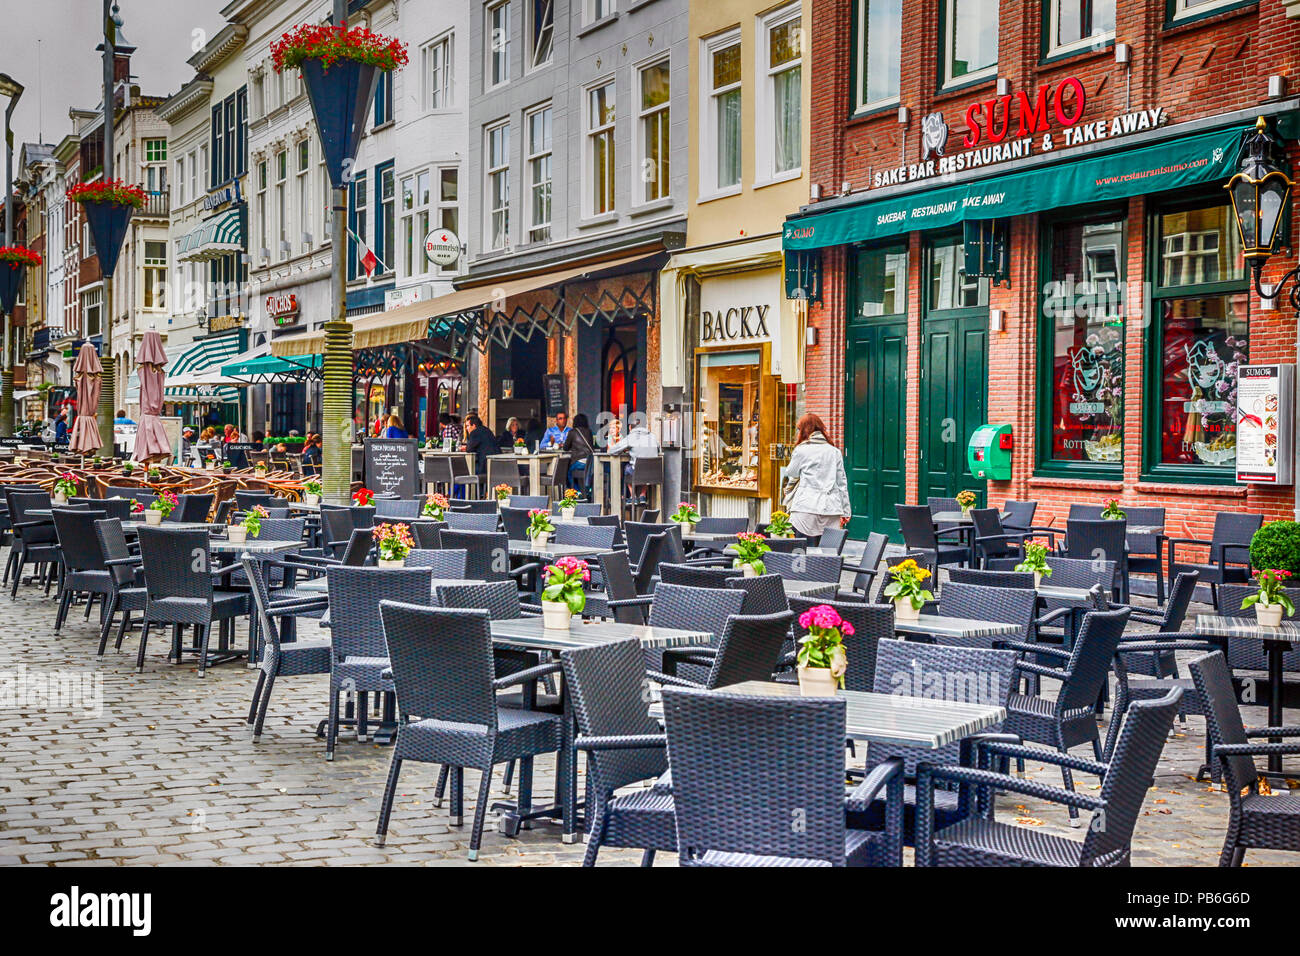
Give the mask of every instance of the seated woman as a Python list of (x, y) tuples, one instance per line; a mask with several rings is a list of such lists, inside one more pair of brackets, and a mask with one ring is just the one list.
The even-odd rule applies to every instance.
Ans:
[(592, 478), (589, 467), (589, 462), (594, 454), (594, 440), (587, 416), (583, 413), (578, 413), (574, 417), (568, 434), (562, 447), (564, 452), (571, 456), (567, 479), (569, 486), (584, 493), (590, 489)]
[(303, 475), (320, 476), (322, 468), (322, 449), (320, 436), (316, 434), (309, 434), (304, 441), (301, 462)]
[(388, 419), (387, 426), (383, 433), (383, 437), (389, 439), (404, 439), (408, 437), (408, 434), (404, 428), (401, 420), (396, 413), (391, 413)]

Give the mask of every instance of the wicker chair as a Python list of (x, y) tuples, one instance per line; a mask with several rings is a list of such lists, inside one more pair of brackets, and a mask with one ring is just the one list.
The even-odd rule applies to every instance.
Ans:
[(745, 592), (745, 600), (740, 611), (744, 615), (764, 615), (785, 613), (790, 610), (790, 604), (784, 589), (782, 577), (778, 574), (768, 573), (751, 577), (733, 575), (725, 579), (724, 586)]
[(780, 574), (784, 579), (826, 582), (839, 584), (843, 568), (843, 558), (839, 555), (770, 552), (763, 557), (767, 573)]
[(1033, 501), (1005, 500), (1002, 505), (1003, 513), (1003, 527), (1005, 532), (1022, 531), (1029, 531), (1033, 525), (1033, 519), (1036, 512), (1037, 502)]
[(39, 568), (47, 591), (50, 571), (58, 566), (59, 554), (57, 535), (52, 519), (46, 518), (31, 518), (28, 511), (48, 509), (52, 506), (49, 494), (43, 491), (32, 492), (6, 488), (13, 538), (6, 568), (6, 579), (12, 578), (11, 599), (15, 599), (24, 570), (29, 562)]
[(544, 495), (528, 495), (512, 493), (510, 497), (510, 507), (521, 509), (525, 511), (537, 509), (548, 509), (551, 505), (548, 497)]
[(413, 549), (407, 554), (406, 567), (431, 570), (434, 578), (447, 578), (456, 579), (465, 577), (468, 553), (465, 549)]
[(412, 521), (409, 526), (417, 547), (421, 549), (434, 549), (440, 547), (440, 532), (448, 527), (445, 521), (425, 520)]
[(510, 485), (512, 492), (522, 492), (526, 486), (527, 480), (520, 472), (517, 462), (511, 458), (497, 457), (490, 457), (487, 462), (487, 487), (495, 489), (500, 484)]
[[(1249, 546), (1254, 533), (1262, 526), (1263, 516), (1258, 513), (1218, 512), (1216, 516), (1210, 540), (1172, 538), (1167, 540), (1168, 572), (1172, 578), (1180, 571), (1195, 570), (1199, 572), (1201, 582), (1210, 584), (1214, 606), (1219, 607), (1218, 587), (1225, 584), (1246, 583), (1249, 579)], [(1179, 546), (1194, 546), (1208, 548), (1208, 561), (1202, 564), (1178, 562), (1178, 550)]]
[(613, 549), (618, 528), (614, 526), (596, 526), (561, 523), (556, 525), (553, 542), (558, 545), (566, 545), (595, 548), (606, 550)]
[(120, 519), (110, 518), (95, 521), (95, 533), (110, 577), (111, 589), (107, 599), (107, 608), (101, 624), (100, 641), (97, 654), (103, 656), (113, 622), (118, 611), (123, 615), (118, 631), (115, 648), (120, 650), (125, 635), (130, 626), (131, 612), (142, 612), (146, 605), (146, 594), (139, 555), (131, 555)]
[(495, 514), (498, 510), (498, 504), (495, 498), (489, 499), (458, 499), (453, 497), (449, 499), (450, 510), (458, 513)]
[(847, 541), (847, 530), (843, 528), (828, 528), (822, 532), (819, 540), (818, 547), (826, 551), (832, 551), (838, 554), (842, 553), (844, 546)]
[[(940, 591), (936, 612), (941, 616), (1015, 624), (1020, 629), (1014, 639), (1021, 643), (1032, 641), (1035, 632), (1037, 596), (1033, 590), (989, 587), (981, 585), (957, 583), (950, 581)], [(980, 647), (997, 647), (1002, 638), (987, 637), (966, 639), (938, 638), (939, 642), (953, 646)]]
[[(854, 627), (854, 634), (843, 639), (848, 665), (844, 678), (844, 689), (870, 692), (875, 690), (875, 677), (877, 666), (877, 646), (880, 641), (894, 639), (895, 607), (891, 604), (867, 604), (859, 601), (843, 602), (796, 597), (790, 597), (789, 602), (790, 610), (794, 615), (793, 640), (788, 646), (789, 653), (783, 664), (793, 669), (795, 662), (794, 652), (799, 639), (807, 635), (808, 631), (799, 622), (799, 618), (813, 607), (825, 605), (832, 608)], [(796, 679), (793, 670), (775, 675), (776, 681), (794, 683)]]
[(1127, 603), (1129, 592), (1127, 556), (1127, 520), (1095, 520), (1069, 519), (1067, 523), (1066, 539), (1062, 556), (1072, 559), (1094, 561), (1100, 558), (1115, 565), (1115, 574), (1110, 585), (1116, 601)]
[(659, 673), (650, 673), (650, 678), (662, 684), (677, 686), (691, 686), (715, 689), (749, 681), (768, 681), (780, 662), (783, 645), (788, 636), (794, 616), (788, 610), (772, 614), (733, 615), (728, 618), (709, 661), (696, 661), (709, 669), (701, 681)]
[(103, 600), (100, 611), (102, 624), (113, 589), (113, 582), (95, 531), (96, 522), (105, 518), (103, 511), (75, 510), (55, 507), (53, 511), (53, 518), (62, 557), (61, 586), (60, 600), (54, 626), (55, 634), (60, 631), (73, 601), (79, 595), (86, 596), (86, 615), (87, 619), (96, 595)]
[(449, 511), (445, 515), (445, 520), (449, 529), (462, 532), (497, 532), (500, 520), (496, 513), (485, 514)]
[[(198, 676), (205, 677), (211, 628), (215, 623), (228, 635), (232, 632), (235, 620), (248, 614), (248, 597), (246, 593), (215, 590), (214, 579), (229, 573), (234, 566), (214, 568), (211, 563), (208, 532), (204, 530), (182, 530), (142, 526), (137, 531), (146, 591), (146, 598), (137, 661), (137, 671), (143, 672), (148, 637), (152, 625), (172, 626), (172, 657), (179, 663), (182, 652), (181, 630), (187, 626), (195, 628), (198, 646)], [(194, 560), (201, 554), (201, 561)]]
[[(640, 642), (630, 639), (561, 652), (560, 660), (578, 733), (572, 746), (587, 753), (588, 805), (591, 821), (583, 866), (592, 867), (602, 846), (643, 848), (642, 866), (651, 866), (657, 850), (676, 850), (676, 829), (666, 751), (666, 738), (656, 722), (649, 717), (643, 697), (646, 675)], [(644, 780), (656, 780), (654, 787), (634, 789), (616, 796), (614, 792)]]
[(906, 548), (910, 552), (920, 553), (918, 559), (934, 570), (945, 564), (959, 564), (968, 562), (970, 552), (966, 545), (941, 541), (934, 526), (931, 507), (896, 504), (895, 508)]
[(854, 579), (850, 589), (840, 589), (837, 593), (837, 600), (846, 601), (869, 601), (871, 587), (879, 573), (879, 567), (888, 543), (888, 536), (879, 532), (870, 532), (864, 544), (863, 551), (857, 565), (845, 565), (845, 569), (854, 572)]
[[(1129, 865), (1132, 835), (1180, 700), (1176, 689), (1161, 700), (1137, 702), (1130, 709), (1109, 764), (998, 742), (980, 744), (979, 767), (935, 767), (925, 763), (919, 768), (917, 783), (916, 866), (1057, 866), (1080, 867), (1123, 866)], [(1095, 822), (1082, 842), (1039, 830), (1001, 823), (991, 817), (992, 791), (1002, 790), (1068, 805), (1076, 817), (1080, 807), (1092, 811)], [(1097, 795), (1075, 791), (1069, 784), (1063, 789), (985, 769), (991, 758), (1005, 760), (1012, 757), (1060, 765), (1068, 781), (1070, 768), (1099, 775), (1103, 783)], [(936, 830), (933, 814), (936, 782), (966, 784), (978, 788), (978, 805), (987, 812), (968, 814), (955, 824)]]
[[(1300, 852), (1300, 798), (1295, 795), (1263, 795), (1260, 789), (1261, 777), (1253, 758), (1260, 756), (1300, 755), (1300, 727), (1286, 727), (1245, 729), (1236, 700), (1230, 671), (1222, 653), (1216, 652), (1189, 661), (1188, 667), (1195, 685), (1206, 704), (1207, 733), (1222, 773), (1229, 799), (1230, 815), (1219, 866), (1241, 867), (1247, 848), (1276, 849)], [(1281, 738), (1282, 742), (1265, 742), (1260, 738)]]
[(433, 603), (432, 574), (429, 570), (331, 567), (327, 572), (332, 648), (329, 697), (329, 714), (326, 726), (326, 760), (333, 760), (339, 725), (339, 695), (345, 691), (357, 693), (357, 730), (360, 741), (366, 739), (367, 694), (394, 691), (393, 680), (388, 676), (389, 658), (379, 611), (381, 602), (398, 600), (404, 603), (429, 606)]
[(478, 858), (494, 765), (518, 758), (522, 765), (518, 801), (519, 815), (530, 812), (532, 763), (535, 756), (558, 750), (561, 739), (561, 717), (529, 710), (500, 707), (495, 692), (509, 686), (530, 685), (543, 673), (558, 672), (559, 664), (550, 664), (503, 678), (495, 677), (488, 615), (485, 611), (440, 609), (385, 600), (380, 608), (402, 715), (377, 825), (377, 843), (384, 844), (402, 765), (405, 760), (439, 763), (452, 768), (451, 823), (459, 826), (463, 821), (464, 769), (479, 769), (481, 776), (468, 852), (470, 862)]
[(69, 499), (69, 506), (78, 506), (89, 507), (94, 510), (104, 512), (104, 516), (108, 518), (117, 518), (122, 521), (130, 520), (132, 503), (129, 499), (106, 499), (82, 497), (73, 497)]
[(1035, 586), (1032, 572), (1025, 572), (953, 567), (948, 571), (948, 582), (1000, 588), (1026, 589), (1033, 590)]
[[(710, 659), (716, 651), (716, 640), (725, 628), (728, 617), (740, 613), (746, 597), (746, 592), (727, 589), (705, 588), (661, 583), (654, 590), (648, 614), (648, 624), (652, 626), (708, 632), (715, 637), (706, 644), (693, 647), (675, 647), (645, 650), (646, 669), (677, 676), (677, 664), (710, 666), (702, 660), (701, 651)], [(704, 676), (700, 670), (691, 670), (680, 675), (700, 682)]]
[(641, 563), (647, 540), (652, 535), (667, 532), (671, 533), (675, 531), (680, 535), (680, 528), (674, 524), (647, 523), (627, 521), (623, 526), (630, 561), (634, 567)]
[(766, 540), (772, 554), (790, 554), (806, 552), (810, 543), (808, 538), (799, 536), (782, 538), (769, 536)]
[(509, 540), (505, 532), (446, 529), (439, 534), (442, 548), (465, 549), (468, 553), (467, 566), (465, 576), (471, 579), (487, 581), (518, 580), (541, 569), (540, 562), (530, 562), (510, 570), (501, 558), (509, 553)]
[(1164, 566), (1166, 509), (1162, 507), (1132, 507), (1124, 506), (1129, 526), (1153, 527), (1160, 530), (1150, 534), (1128, 533), (1128, 568), (1130, 573), (1150, 573), (1155, 575), (1157, 603), (1165, 604), (1165, 583)]
[(626, 551), (612, 551), (596, 556), (605, 585), (604, 593), (588, 593), (586, 614), (591, 616), (612, 617), (618, 622), (632, 624), (645, 624), (646, 610), (653, 599), (649, 593), (640, 593), (630, 567)]
[(667, 563), (660, 563), (658, 567), (658, 576), (661, 583), (680, 585), (698, 588), (720, 588), (725, 587), (729, 579), (741, 577), (742, 573), (739, 569), (716, 567), (704, 567), (687, 564)]
[[(804, 866), (901, 865), (901, 814), (891, 814), (891, 826), (884, 833), (846, 829), (843, 781), (846, 704), (842, 698), (758, 697), (670, 686), (663, 691), (666, 738), (672, 761), (672, 793), (677, 824), (679, 863), (684, 866)], [(889, 761), (874, 772), (852, 794), (853, 799), (870, 803), (887, 786), (889, 805), (898, 806), (902, 796), (901, 761)], [(801, 826), (791, 826), (790, 808), (799, 808)]]
[[(513, 505), (500, 508), (501, 526), (511, 540), (518, 541), (525, 541), (528, 537), (527, 531), (531, 521), (529, 514), (530, 509), (518, 507)], [(471, 530), (496, 530), (491, 528), (479, 528)]]
[(206, 522), (211, 512), (216, 496), (212, 494), (183, 494), (178, 496), (178, 503), (165, 520), (186, 523)]
[(376, 498), (374, 505), (374, 512), (376, 519), (414, 519), (419, 517), (424, 503), (422, 499), (384, 499)]

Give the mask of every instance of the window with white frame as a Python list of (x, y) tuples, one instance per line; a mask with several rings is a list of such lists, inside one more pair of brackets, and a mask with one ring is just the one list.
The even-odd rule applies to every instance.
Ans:
[(391, 166), (378, 173), (377, 193), (376, 240), (376, 256), (380, 261), (376, 271), (376, 275), (391, 273), (394, 269), (395, 222), (395, 175)]
[(143, 255), (143, 308), (150, 310), (162, 310), (166, 308), (167, 245), (165, 241), (145, 241)]
[(152, 194), (163, 193), (167, 191), (167, 139), (151, 138), (143, 141), (143, 152), (145, 161), (144, 174), (144, 184), (146, 191)]
[(426, 170), (402, 178), (400, 184), (401, 239), (400, 258), (402, 274), (407, 277), (423, 276), (429, 272), (430, 264), (423, 250), (423, 238), (429, 230), (431, 194), (431, 172)]
[(175, 167), (173, 181), (173, 193), (175, 205), (182, 206), (186, 204), (186, 187), (187, 181), (185, 173), (185, 158), (183, 155), (175, 160)]
[(310, 171), (310, 140), (305, 138), (296, 144), (296, 160), (295, 164), (297, 207), (297, 219), (301, 236), (300, 241), (304, 251), (309, 250), (313, 239), (311, 235), (312, 229)]
[(756, 173), (760, 181), (797, 175), (802, 165), (801, 108), (802, 64), (802, 41), (801, 6), (794, 4), (761, 18), (758, 33), (758, 61), (760, 81), (756, 145)]
[(257, 163), (255, 185), (255, 200), (257, 231), (257, 239), (260, 244), (259, 249), (269, 249), (271, 241), (268, 225), (267, 191), (268, 187), (268, 161), (262, 160)]
[(287, 150), (281, 150), (275, 154), (275, 199), (277, 222), (278, 248), (277, 258), (281, 260), (286, 259), (290, 252), (290, 245), (288, 239), (287, 191), (288, 159)]
[(552, 155), (552, 107), (548, 105), (529, 112), (525, 118), (526, 141), (525, 146), (525, 164), (528, 194), (528, 238), (530, 242), (545, 242), (551, 239)]
[(359, 262), (363, 254), (360, 247), (363, 243), (367, 249), (372, 248), (368, 226), (369, 204), (369, 176), (365, 173), (357, 173), (352, 180), (352, 215), (351, 230), (354, 235), (350, 237), (349, 244), (352, 254), (349, 258), (349, 278), (357, 278), (364, 275), (364, 271)]
[(265, 76), (261, 71), (252, 75), (252, 91), (251, 114), (253, 118), (259, 118), (265, 115), (266, 111), (265, 86)]
[(453, 34), (448, 34), (435, 40), (422, 49), (423, 89), (423, 104), (426, 111), (447, 109), (453, 105)]
[(200, 184), (198, 166), (198, 152), (195, 150), (190, 150), (187, 161), (189, 176), (189, 194), (196, 200), (199, 196)]
[(902, 13), (902, 0), (858, 0), (855, 16), (855, 59), (854, 110), (866, 111), (898, 102), (901, 79)]
[(740, 184), (742, 161), (741, 79), (742, 75), (740, 32), (736, 31), (705, 42), (705, 69), (707, 102), (704, 117), (705, 126), (701, 162), (706, 193), (732, 189)]
[[(459, 237), (459, 171), (457, 167), (451, 166), (437, 169), (436, 225), (448, 230)], [(438, 266), (438, 271), (445, 274), (454, 274), (459, 266), (454, 264), (449, 266)]]
[(641, 69), (638, 74), (639, 98), (638, 136), (641, 151), (638, 201), (648, 202), (666, 198), (670, 193), (670, 62), (665, 59)]
[(942, 26), (941, 33), (943, 46), (941, 60), (944, 84), (962, 83), (996, 75), (998, 58), (999, 0), (946, 0), (944, 8), (945, 21)]
[(589, 179), (588, 212), (591, 216), (612, 212), (615, 208), (615, 115), (616, 97), (615, 84), (612, 80), (587, 90), (587, 168)]
[(1221, 7), (1231, 6), (1240, 2), (1240, 0), (1173, 0), (1171, 11), (1171, 20), (1179, 20), (1198, 16)]
[(510, 128), (508, 122), (491, 127), (486, 130), (486, 197), (485, 206), (488, 218), (487, 229), (488, 236), (487, 249), (492, 250), (504, 249), (509, 245), (510, 225), (509, 219), (510, 201), (509, 145)]
[(322, 224), (321, 235), (318, 239), (318, 244), (323, 245), (330, 243), (333, 224), (333, 190), (324, 159), (323, 154), (318, 165), (317, 180), (321, 183), (322, 199)]
[(103, 316), (103, 292), (102, 287), (82, 293), (81, 298), (81, 312), (84, 323), (84, 333), (87, 338), (101, 335), (104, 329)]
[(209, 159), (208, 146), (204, 145), (199, 148), (200, 168), (200, 182), (205, 185), (209, 183)]
[(530, 70), (538, 68), (551, 62), (553, 51), (554, 27), (554, 0), (524, 0), (526, 7), (526, 22), (527, 50), (526, 69)]
[(511, 25), (509, 0), (504, 0), (487, 8), (486, 13), (487, 28), (485, 32), (487, 45), (486, 58), (486, 85), (491, 88), (509, 81)]
[(1104, 43), (1114, 38), (1115, 24), (1115, 0), (1051, 0), (1048, 15), (1047, 28), (1048, 34), (1046, 43), (1049, 54), (1068, 52)]
[(584, 0), (585, 22), (592, 23), (612, 15), (616, 10), (616, 0)]

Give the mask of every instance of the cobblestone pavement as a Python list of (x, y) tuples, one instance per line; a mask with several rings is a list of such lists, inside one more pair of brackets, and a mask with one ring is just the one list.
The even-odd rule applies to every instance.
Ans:
[[(327, 680), (323, 676), (280, 680), (262, 739), (255, 745), (244, 719), (256, 676), (240, 662), (213, 667), (202, 680), (191, 663), (176, 665), (164, 661), (166, 641), (152, 642), (143, 675), (134, 670), (136, 639), (129, 636), (123, 651), (96, 658), (97, 628), (74, 611), (61, 637), (52, 633), (55, 604), (33, 587), (22, 587), (16, 602), (0, 595), (0, 680), (25, 668), (29, 688), (33, 680), (56, 672), (85, 682), (102, 707), (53, 709), (7, 700), (0, 709), (0, 864), (323, 864), (398, 863), (465, 864), (477, 775), (466, 774), (466, 826), (448, 827), (445, 812), (431, 806), (437, 767), (407, 763), (386, 848), (373, 845), (374, 826), (389, 760), (388, 749), (343, 737), (335, 762), (327, 763), (313, 729), (326, 712)], [(1227, 821), (1227, 794), (1190, 778), (1201, 759), (1203, 722), (1191, 716), (1185, 731), (1169, 743), (1138, 826), (1133, 857), (1137, 865), (1214, 865)], [(512, 840), (488, 826), (479, 865), (573, 865), (581, 860), (582, 845), (562, 845), (558, 826), (542, 824)], [(1063, 807), (1002, 798), (999, 816), (1073, 836)], [(543, 800), (552, 792), (554, 760), (540, 760), (535, 793)], [(635, 865), (638, 851), (602, 850), (601, 865)], [(1293, 863), (1293, 855), (1251, 851), (1249, 865)], [(1030, 764), (1029, 774), (1060, 786), (1058, 771)], [(1263, 709), (1250, 709), (1247, 722), (1263, 723)], [(1097, 782), (1076, 774), (1077, 787), (1090, 787)], [(660, 865), (672, 865), (671, 855), (660, 855)], [(504, 798), (499, 782), (491, 797)]]

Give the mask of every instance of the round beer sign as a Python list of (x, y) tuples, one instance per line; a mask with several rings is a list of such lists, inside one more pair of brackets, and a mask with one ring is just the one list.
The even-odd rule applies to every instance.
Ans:
[(460, 241), (454, 232), (446, 229), (434, 229), (425, 236), (424, 245), (427, 257), (431, 263), (441, 267), (451, 266), (457, 262), (461, 253)]

